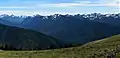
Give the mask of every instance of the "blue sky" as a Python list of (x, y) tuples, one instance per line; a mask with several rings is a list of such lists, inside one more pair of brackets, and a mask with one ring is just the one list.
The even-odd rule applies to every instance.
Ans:
[(55, 13), (62, 14), (70, 14), (85, 13), (96, 13), (94, 12), (99, 13), (119, 13), (120, 11), (120, 0), (1, 0), (0, 3), (0, 14), (8, 14), (23, 15), (32, 15), (37, 14), (44, 15), (57, 14)]

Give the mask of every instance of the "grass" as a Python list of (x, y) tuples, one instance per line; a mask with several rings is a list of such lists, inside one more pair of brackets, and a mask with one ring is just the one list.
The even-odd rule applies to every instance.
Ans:
[(120, 35), (116, 35), (114, 36), (100, 40), (91, 42), (84, 45), (78, 47), (66, 48), (59, 49), (49, 50), (33, 51), (0, 51), (0, 58), (107, 58), (108, 55), (111, 54), (113, 55), (116, 54), (115, 57), (116, 58), (120, 58)]

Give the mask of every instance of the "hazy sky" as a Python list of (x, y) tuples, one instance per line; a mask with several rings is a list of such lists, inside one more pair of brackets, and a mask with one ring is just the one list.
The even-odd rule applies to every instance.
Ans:
[(37, 14), (46, 15), (58, 13), (61, 14), (67, 14), (65, 13), (69, 14), (84, 13), (96, 13), (94, 12), (101, 13), (116, 13), (120, 12), (120, 0), (0, 0), (0, 14), (8, 14), (23, 15), (30, 15)]

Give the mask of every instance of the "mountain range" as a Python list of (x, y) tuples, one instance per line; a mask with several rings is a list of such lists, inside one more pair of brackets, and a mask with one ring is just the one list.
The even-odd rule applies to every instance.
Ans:
[[(0, 18), (0, 23), (11, 27), (7, 29), (10, 31), (5, 31), (9, 33), (4, 37), (10, 38), (18, 36), (22, 36), (24, 37), (24, 33), (28, 32), (27, 33), (30, 37), (31, 35), (32, 40), (36, 40), (35, 43), (37, 44), (40, 39), (36, 34), (37, 31), (37, 34), (45, 34), (45, 37), (48, 36), (55, 38), (53, 42), (51, 42), (50, 39), (46, 38), (42, 42), (46, 43), (45, 48), (51, 45), (48, 44), (50, 42), (50, 43), (55, 45), (55, 48), (59, 43), (59, 47), (61, 44), (61, 43), (68, 44), (84, 44), (93, 41), (108, 37), (111, 37), (109, 36), (120, 34), (120, 14), (99, 14), (95, 13), (93, 14), (87, 14), (79, 15), (81, 14), (73, 15), (63, 15), (57, 14), (48, 16), (44, 16), (38, 15), (22, 17), (23, 16), (18, 16), (10, 15), (12, 16), (6, 15), (2, 15)], [(18, 39), (18, 43), (14, 38), (13, 40), (19, 44), (20, 44)], [(21, 40), (25, 41), (23, 38), (19, 40)], [(11, 40), (6, 39), (7, 42), (8, 40), (8, 42)], [(21, 33), (21, 29), (25, 31), (23, 31)], [(1, 31), (1, 34), (5, 33), (3, 32)], [(58, 43), (58, 44), (54, 44), (54, 42)], [(13, 35), (10, 33), (16, 34), (12, 36)], [(15, 26), (15, 28), (13, 27), (10, 26)], [(26, 39), (28, 41), (30, 40)], [(18, 45), (16, 46), (21, 46), (19, 45)], [(20, 32), (21, 34), (18, 33)], [(5, 30), (4, 28), (3, 30)], [(30, 35), (29, 33), (30, 31)], [(1, 37), (3, 37), (2, 35)], [(28, 37), (25, 37), (26, 38)], [(36, 38), (37, 37), (39, 38)]]

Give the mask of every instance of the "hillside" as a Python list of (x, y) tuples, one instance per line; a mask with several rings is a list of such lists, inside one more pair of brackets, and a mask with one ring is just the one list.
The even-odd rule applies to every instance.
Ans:
[[(112, 58), (120, 58), (120, 35), (116, 35), (108, 38), (104, 38), (106, 39), (91, 42), (86, 44), (82, 46), (75, 47), (69, 48), (57, 49), (53, 50), (49, 50), (35, 51), (1, 51), (0, 55), (1, 57), (10, 58), (14, 58), (18, 57), (19, 58), (19, 57), (26, 58), (106, 58), (113, 55), (114, 57)], [(115, 55), (116, 53), (116, 57)]]
[(21, 28), (13, 27), (8, 26), (0, 24), (0, 47), (2, 49), (4, 47), (1, 47), (2, 46), (6, 45), (11, 46), (17, 49), (29, 50), (32, 49), (41, 49), (52, 48), (50, 47), (54, 48), (58, 48), (60, 46), (58, 45), (59, 41), (58, 40), (52, 37), (42, 34), (42, 33), (31, 30)]

